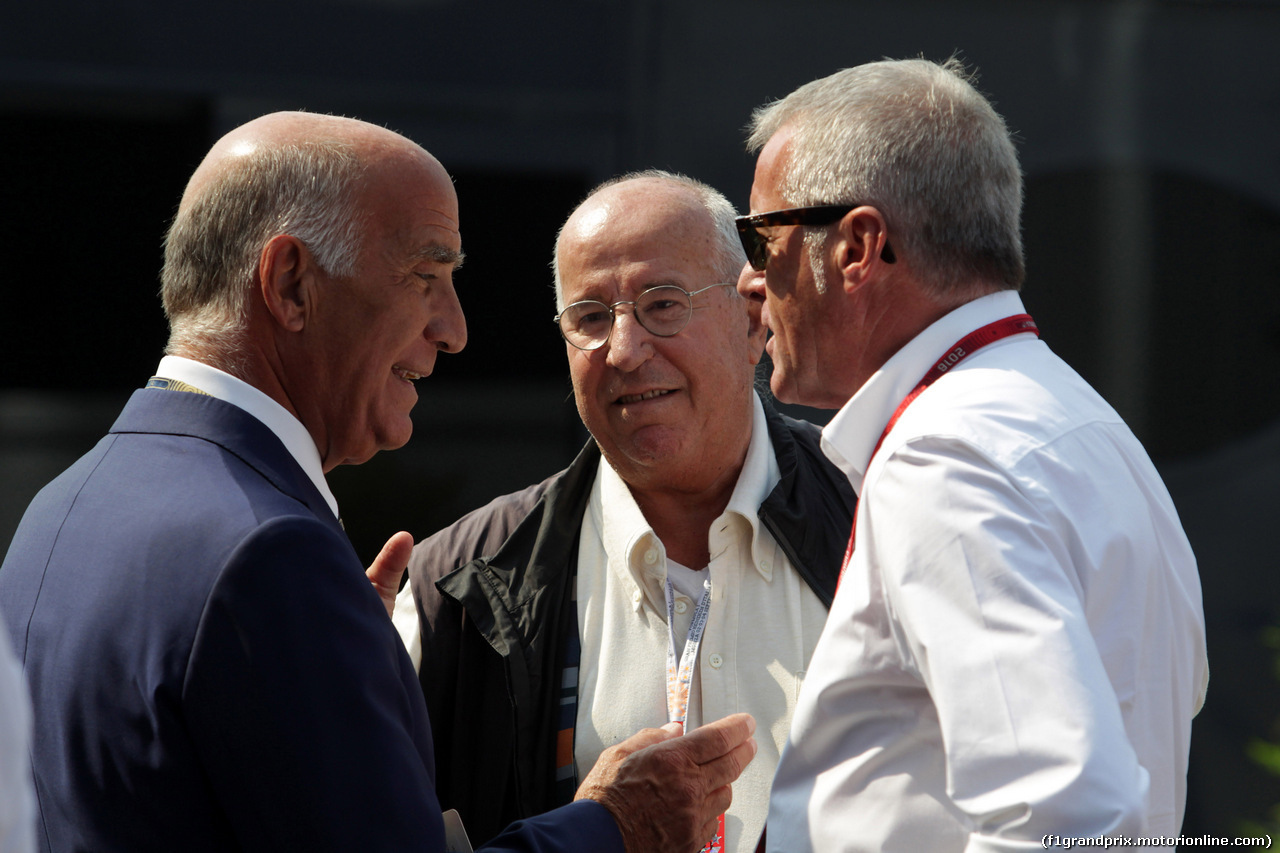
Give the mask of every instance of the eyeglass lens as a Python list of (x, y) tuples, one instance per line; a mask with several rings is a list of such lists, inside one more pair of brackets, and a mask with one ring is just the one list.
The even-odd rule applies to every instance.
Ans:
[(664, 285), (645, 290), (634, 302), (620, 302), (611, 307), (602, 302), (592, 300), (575, 303), (567, 307), (560, 315), (560, 327), (566, 339), (580, 349), (598, 349), (608, 338), (613, 325), (615, 314), (622, 306), (631, 305), (637, 320), (643, 328), (655, 335), (667, 337), (679, 333), (689, 321), (692, 311), (690, 294), (678, 286)]

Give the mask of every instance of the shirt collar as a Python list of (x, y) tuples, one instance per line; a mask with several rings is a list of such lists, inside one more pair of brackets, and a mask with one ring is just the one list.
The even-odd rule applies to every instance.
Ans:
[(831, 461), (848, 477), (856, 493), (862, 493), (862, 481), (873, 450), (892, 414), (925, 374), (948, 349), (967, 334), (987, 324), (1008, 316), (1026, 312), (1016, 291), (999, 291), (968, 302), (945, 315), (921, 332), (886, 362), (837, 413), (822, 431), (822, 449)]
[[(759, 508), (780, 481), (780, 471), (768, 432), (768, 425), (763, 406), (758, 396), (752, 394), (753, 412), (751, 438), (742, 470), (725, 511), (725, 515), (733, 514), (746, 523), (751, 530), (751, 563), (767, 582), (772, 579), (772, 565), (763, 568), (760, 557), (764, 553), (760, 539), (765, 533), (758, 516)], [(712, 552), (716, 552), (714, 532), (712, 538)], [(718, 527), (713, 524), (713, 532)]]
[[(602, 456), (600, 461), (595, 489), (599, 494), (600, 515), (595, 520), (611, 570), (634, 583), (655, 608), (665, 608), (664, 588), (667, 562), (665, 548), (643, 515), (626, 484)], [(762, 568), (759, 557), (764, 551), (760, 541), (765, 532), (758, 518), (758, 508), (780, 480), (780, 472), (769, 440), (767, 422), (762, 404), (757, 395), (752, 394), (753, 411), (750, 441), (742, 469), (725, 510), (712, 526), (708, 542), (713, 556), (728, 544), (717, 544), (717, 540), (735, 534), (734, 527), (745, 523), (750, 532), (752, 566), (766, 580), (772, 580), (772, 567)]]
[(157, 376), (187, 383), (212, 396), (241, 409), (267, 426), (278, 438), (314, 484), (335, 516), (339, 518), (338, 505), (325, 479), (320, 454), (310, 434), (297, 418), (277, 402), (255, 387), (232, 375), (201, 362), (179, 356), (163, 356), (156, 372)]

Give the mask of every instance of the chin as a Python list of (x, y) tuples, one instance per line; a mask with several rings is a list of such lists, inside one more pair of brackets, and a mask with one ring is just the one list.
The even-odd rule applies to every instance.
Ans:
[(770, 381), (770, 389), (775, 399), (784, 404), (797, 405), (820, 409), (839, 409), (844, 403), (835, 400), (831, 393), (831, 389), (820, 387), (814, 390), (806, 390), (785, 374), (780, 374), (776, 366)]
[(406, 417), (404, 424), (387, 431), (381, 436), (376, 448), (373, 452), (398, 449), (406, 445), (412, 436), (413, 427), (412, 422)]
[(775, 363), (774, 369), (770, 379), (770, 390), (777, 401), (787, 404), (804, 404), (793, 384), (789, 382), (787, 377), (781, 372)]

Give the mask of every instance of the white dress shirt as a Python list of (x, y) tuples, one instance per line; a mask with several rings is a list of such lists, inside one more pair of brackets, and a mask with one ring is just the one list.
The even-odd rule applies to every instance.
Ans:
[(990, 322), (1024, 311), (1017, 293), (1005, 292), (978, 299), (950, 313), (915, 338), (866, 383), (824, 430), (824, 448), (862, 496), (857, 511), (857, 544), (813, 658), (774, 784), (767, 849), (781, 853), (1004, 851), (1041, 849), (1042, 836), (1177, 835), (1183, 815), (1191, 719), (1202, 703), (1208, 680), (1200, 586), (1195, 561), (1167, 491), (1140, 444), (1109, 405), (1034, 335), (1020, 334), (981, 348), (923, 392), (906, 410), (869, 465), (871, 451), (895, 408), (937, 359), (964, 335)]
[(155, 372), (158, 377), (177, 380), (195, 387), (211, 396), (238, 407), (264, 424), (278, 437), (315, 485), (333, 513), (335, 518), (339, 518), (338, 505), (325, 479), (320, 454), (309, 432), (297, 418), (277, 402), (255, 387), (223, 371), (200, 362), (178, 356), (164, 356)]
[[(711, 603), (690, 691), (687, 731), (735, 712), (747, 711), (757, 719), (757, 755), (733, 786), (733, 803), (725, 817), (726, 852), (752, 853), (767, 814), (770, 781), (786, 737), (804, 673), (827, 614), (821, 602), (803, 581), (757, 516), (758, 508), (780, 478), (761, 403), (756, 398), (750, 447), (730, 502), (709, 531)], [(665, 550), (617, 473), (602, 458), (581, 531), (577, 588), (577, 603), (582, 647), (574, 755), (581, 775), (594, 764), (601, 751), (642, 729), (667, 723), (666, 662), (669, 638), (665, 589), (667, 572), (695, 574), (667, 560)], [(680, 656), (697, 602), (688, 586), (676, 592), (676, 655)]]

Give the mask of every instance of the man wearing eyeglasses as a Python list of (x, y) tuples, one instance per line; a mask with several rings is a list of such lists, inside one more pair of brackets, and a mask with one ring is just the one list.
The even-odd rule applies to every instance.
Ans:
[(780, 400), (840, 410), (824, 430), (822, 447), (860, 493), (847, 566), (798, 702), (789, 741), (777, 770), (767, 828), (767, 850), (782, 853), (861, 851), (1005, 851), (1038, 849), (1064, 837), (1177, 836), (1183, 815), (1191, 720), (1203, 701), (1207, 678), (1203, 614), (1195, 560), (1167, 492), (1141, 445), (1110, 406), (1042, 342), (1017, 293), (1025, 274), (1019, 230), (1022, 187), (1017, 157), (1003, 121), (972, 85), (958, 62), (908, 61), (862, 65), (813, 82), (755, 113), (749, 145), (758, 153), (749, 214), (738, 221), (749, 260), (738, 290), (760, 307), (771, 332), (772, 388)]
[(593, 438), (567, 470), (521, 492), (500, 498), (416, 546), (399, 614), (411, 656), (417, 655), (435, 735), (441, 801), (459, 809), (473, 837), (485, 838), (516, 817), (537, 813), (572, 797), (578, 768), (589, 768), (603, 749), (643, 727), (681, 721), (688, 731), (733, 711), (749, 711), (757, 721), (758, 754), (736, 783), (721, 829), (725, 851), (753, 851), (765, 819), (769, 785), (809, 656), (826, 616), (854, 500), (845, 478), (821, 456), (815, 427), (780, 416), (762, 403), (752, 384), (765, 339), (760, 317), (733, 287), (744, 260), (731, 205), (715, 190), (684, 177), (649, 171), (610, 182), (595, 190), (570, 216), (558, 236), (555, 258), (558, 313), (578, 410)]

